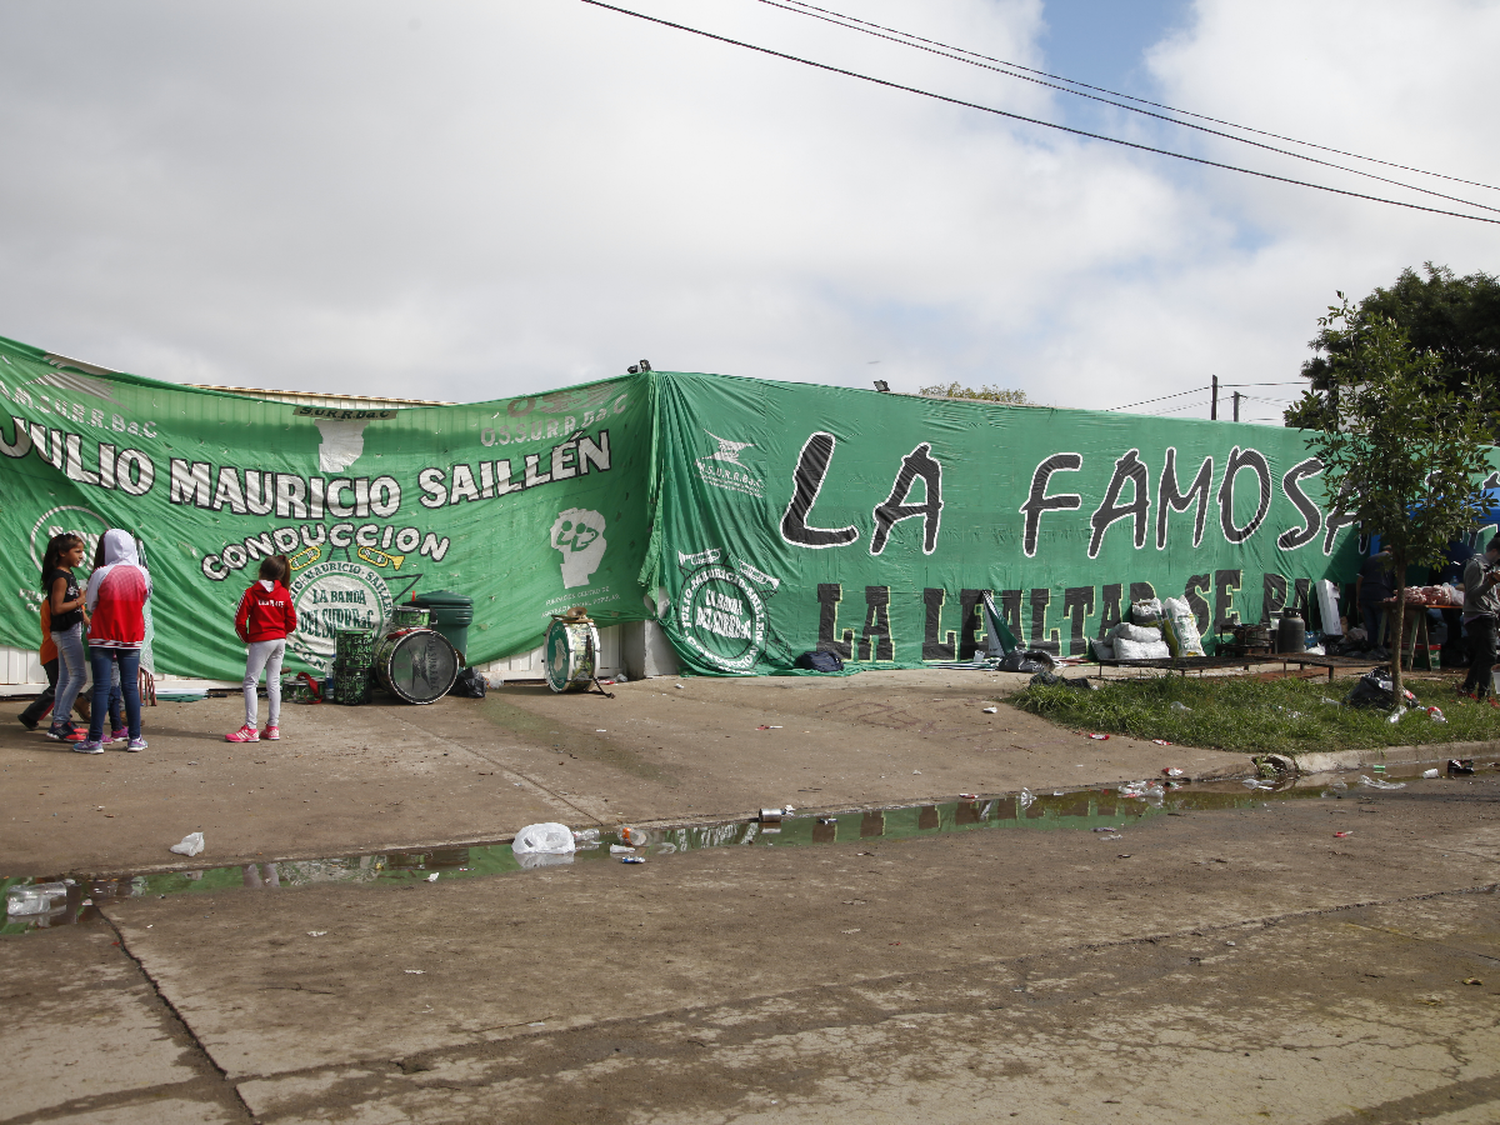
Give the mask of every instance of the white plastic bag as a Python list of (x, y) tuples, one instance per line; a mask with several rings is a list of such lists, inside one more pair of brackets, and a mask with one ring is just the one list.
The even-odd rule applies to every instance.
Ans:
[(189, 857), (193, 857), (203, 853), (205, 846), (204, 835), (200, 832), (194, 832), (187, 835), (177, 844), (170, 846), (169, 850), (174, 853)]
[(1121, 661), (1170, 659), (1171, 653), (1165, 641), (1158, 639), (1145, 643), (1132, 641), (1122, 635), (1115, 642), (1116, 658)]
[(1126, 640), (1136, 644), (1145, 644), (1159, 642), (1163, 640), (1161, 628), (1154, 626), (1144, 626), (1122, 621), (1113, 631), (1112, 635), (1115, 640)]
[(513, 852), (522, 867), (527, 868), (546, 865), (571, 862), (576, 846), (572, 831), (565, 825), (554, 822), (544, 822), (526, 826), (517, 833), (512, 844)]
[(1162, 601), (1165, 637), (1175, 656), (1187, 656), (1200, 657), (1205, 655), (1199, 630), (1190, 606), (1185, 599), (1167, 598)]
[(1131, 605), (1130, 618), (1135, 624), (1151, 626), (1159, 624), (1162, 617), (1162, 603), (1160, 599), (1152, 598), (1135, 601)]

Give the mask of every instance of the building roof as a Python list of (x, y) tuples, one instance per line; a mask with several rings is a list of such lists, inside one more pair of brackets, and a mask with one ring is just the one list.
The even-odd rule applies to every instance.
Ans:
[(446, 405), (454, 405), (450, 401), (329, 394), (325, 393), (252, 388), (201, 384), (188, 384), (201, 389), (233, 394), (269, 401), (301, 405), (311, 405), (339, 409), (393, 409)]

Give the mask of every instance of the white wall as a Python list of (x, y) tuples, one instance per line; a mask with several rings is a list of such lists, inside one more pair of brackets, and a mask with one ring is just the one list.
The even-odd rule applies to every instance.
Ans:
[(9, 685), (46, 685), (47, 679), (35, 648), (29, 650), (0, 646), (0, 690)]
[[(488, 680), (545, 679), (545, 645), (532, 651), (475, 666)], [(624, 670), (621, 654), (621, 626), (609, 626), (599, 630), (600, 646), (595, 674), (602, 678), (614, 677)]]

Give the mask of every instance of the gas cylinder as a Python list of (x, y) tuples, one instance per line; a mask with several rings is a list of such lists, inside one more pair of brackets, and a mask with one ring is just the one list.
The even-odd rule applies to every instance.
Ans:
[(1281, 653), (1300, 653), (1306, 650), (1306, 639), (1305, 624), (1295, 607), (1290, 607), (1283, 610), (1277, 633), (1277, 651)]

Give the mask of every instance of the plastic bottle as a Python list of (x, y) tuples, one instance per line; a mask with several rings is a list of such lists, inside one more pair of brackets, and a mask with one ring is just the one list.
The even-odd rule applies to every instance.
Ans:
[(67, 889), (62, 882), (47, 883), (13, 886), (7, 890), (6, 913), (11, 916), (41, 915), (65, 904)]

